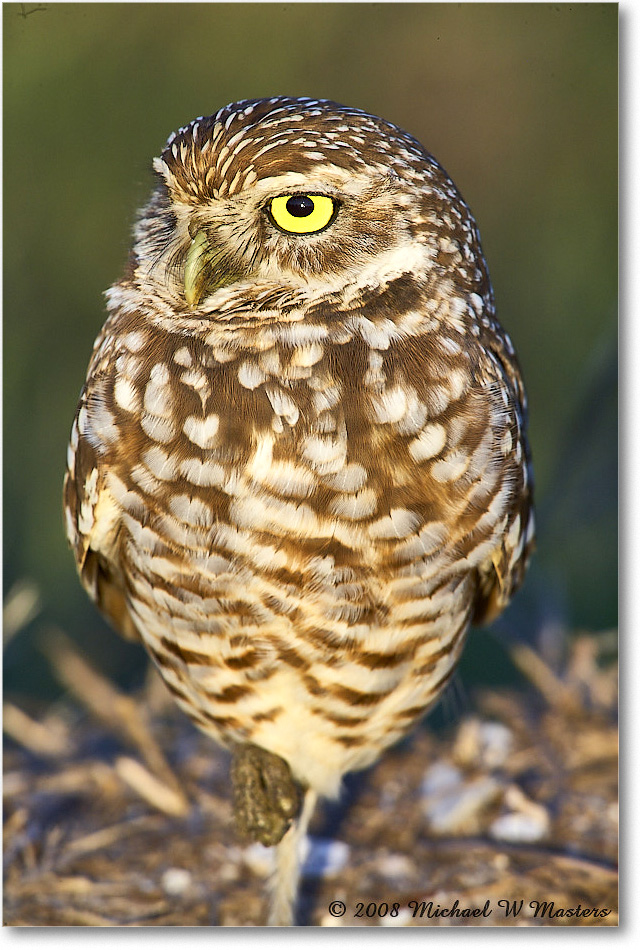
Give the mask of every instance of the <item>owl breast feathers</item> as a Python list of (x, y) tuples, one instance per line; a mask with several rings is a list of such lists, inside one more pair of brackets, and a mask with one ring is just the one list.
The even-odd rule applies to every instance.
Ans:
[(297, 781), (323, 794), (336, 794), (342, 774), (368, 765), (433, 704), (453, 673), (469, 623), (490, 620), (502, 610), (521, 581), (534, 535), (524, 392), (512, 344), (495, 317), (493, 296), (475, 222), (450, 178), (416, 140), (386, 121), (328, 101), (276, 98), (236, 103), (178, 130), (155, 163), (157, 187), (138, 221), (129, 271), (108, 293), (109, 316), (97, 340), (72, 431), (65, 494), (67, 532), (87, 591), (118, 629), (143, 641), (180, 706), (203, 729), (227, 745), (250, 743), (285, 759)]

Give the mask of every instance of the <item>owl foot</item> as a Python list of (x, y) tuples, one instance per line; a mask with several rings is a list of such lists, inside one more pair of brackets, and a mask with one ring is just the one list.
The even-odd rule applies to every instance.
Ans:
[(231, 771), (234, 801), (234, 816), (239, 833), (267, 846), (278, 844), (300, 811), (302, 802), (302, 788), (293, 778), (288, 765), (283, 759), (261, 748), (249, 744), (235, 747)]

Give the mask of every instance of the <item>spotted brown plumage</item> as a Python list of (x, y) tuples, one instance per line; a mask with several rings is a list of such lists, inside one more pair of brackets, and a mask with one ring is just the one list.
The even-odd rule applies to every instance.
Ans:
[[(90, 595), (119, 630), (143, 641), (180, 706), (198, 726), (231, 748), (260, 750), (237, 764), (235, 775), (269, 774), (274, 756), (288, 764), (293, 788), (308, 789), (304, 815), (283, 838), (281, 868), (273, 921), (287, 918), (294, 887), (292, 850), (318, 795), (335, 796), (344, 773), (368, 766), (432, 706), (452, 676), (470, 623), (491, 620), (503, 609), (522, 580), (534, 536), (525, 398), (514, 349), (496, 319), (492, 291), (474, 219), (448, 175), (415, 139), (379, 118), (324, 100), (277, 98), (236, 103), (177, 131), (156, 161), (157, 187), (137, 223), (128, 274), (107, 293), (109, 316), (98, 338), (72, 430), (65, 488), (66, 527), (82, 580)], [(278, 838), (293, 820), (287, 809), (274, 834)]]

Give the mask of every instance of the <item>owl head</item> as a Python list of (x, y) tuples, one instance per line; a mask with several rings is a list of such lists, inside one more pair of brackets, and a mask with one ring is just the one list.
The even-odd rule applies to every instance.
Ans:
[(259, 306), (263, 297), (279, 293), (313, 298), (342, 291), (348, 286), (373, 290), (405, 272), (427, 279), (432, 275), (480, 284), (486, 275), (476, 228), (469, 211), (448, 175), (414, 138), (390, 123), (359, 110), (323, 100), (279, 97), (233, 103), (211, 116), (198, 118), (171, 135), (154, 168), (158, 177), (157, 188), (136, 229), (132, 272), (140, 290), (164, 298), (169, 305), (194, 313), (211, 312), (231, 296), (245, 298), (244, 306)]

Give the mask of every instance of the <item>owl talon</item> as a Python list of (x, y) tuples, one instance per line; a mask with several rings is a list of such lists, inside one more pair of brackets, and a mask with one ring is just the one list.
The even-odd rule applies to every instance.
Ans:
[(233, 785), (235, 822), (240, 833), (244, 836), (268, 846), (278, 844), (300, 811), (302, 801), (302, 788), (293, 778), (288, 765), (284, 760), (268, 751), (252, 745), (236, 746), (232, 763), (231, 776)]

